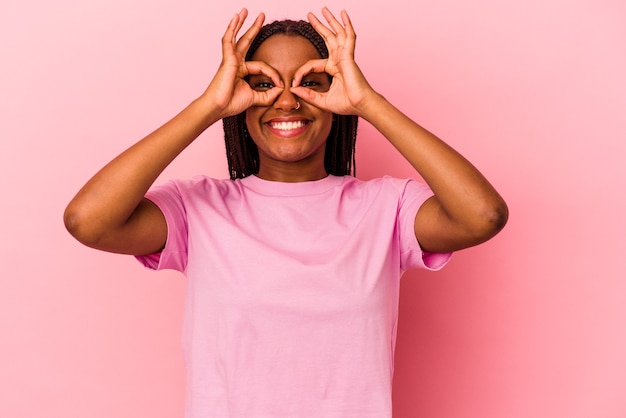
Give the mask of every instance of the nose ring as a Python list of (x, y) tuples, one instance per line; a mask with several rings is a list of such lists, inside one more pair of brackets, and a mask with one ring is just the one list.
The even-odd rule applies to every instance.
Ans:
[(297, 107), (296, 105), (295, 110), (299, 110), (301, 106), (299, 101), (295, 102), (297, 103)]

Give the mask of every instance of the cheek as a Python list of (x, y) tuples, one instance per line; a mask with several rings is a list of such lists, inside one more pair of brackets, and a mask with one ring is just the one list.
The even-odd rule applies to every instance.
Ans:
[(334, 119), (334, 115), (330, 114), (332, 115), (328, 115), (324, 122), (324, 127), (325, 137), (327, 137), (329, 135), (332, 128), (333, 123), (335, 122)]
[(245, 113), (245, 122), (247, 126), (251, 126), (251, 123), (253, 119), (253, 112), (251, 109), (247, 109)]
[(245, 116), (245, 120), (246, 128), (248, 132), (251, 136), (254, 136), (254, 133), (258, 131), (258, 123), (260, 115), (256, 113), (260, 113), (259, 112), (254, 110), (255, 109), (248, 109), (246, 112)]

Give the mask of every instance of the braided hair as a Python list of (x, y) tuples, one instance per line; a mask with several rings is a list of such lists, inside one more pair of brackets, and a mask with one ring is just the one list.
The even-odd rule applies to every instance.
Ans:
[[(258, 173), (259, 167), (259, 158), (258, 149), (246, 129), (245, 111), (237, 115), (224, 118), (223, 124), (229, 172), (231, 179), (242, 178)], [(358, 119), (356, 115), (338, 115), (334, 114), (330, 132), (327, 138), (324, 161), (325, 169), (328, 174), (340, 176), (347, 175), (355, 175), (355, 147)], [(280, 34), (292, 36), (302, 36), (312, 43), (323, 59), (328, 58), (328, 50), (323, 39), (307, 21), (282, 20), (265, 25), (260, 31), (252, 42), (245, 57), (246, 61), (251, 60), (252, 56), (263, 42), (273, 35)]]

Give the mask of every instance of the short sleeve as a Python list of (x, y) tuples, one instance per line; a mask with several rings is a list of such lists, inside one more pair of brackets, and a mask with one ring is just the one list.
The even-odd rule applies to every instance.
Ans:
[(141, 256), (136, 256), (138, 261), (148, 268), (156, 270), (171, 269), (183, 272), (187, 264), (188, 230), (188, 225), (184, 201), (181, 191), (177, 183), (172, 181), (162, 185), (153, 187), (144, 197), (153, 202), (162, 212), (166, 220), (167, 228), (167, 238), (165, 247), (161, 252), (153, 254)]
[(401, 267), (403, 271), (415, 268), (423, 268), (434, 271), (440, 269), (445, 266), (451, 257), (452, 253), (430, 253), (422, 250), (416, 237), (414, 227), (415, 217), (419, 209), (424, 202), (434, 195), (427, 184), (416, 181), (411, 179), (406, 181), (401, 193), (398, 210), (398, 223), (400, 243), (401, 259)]

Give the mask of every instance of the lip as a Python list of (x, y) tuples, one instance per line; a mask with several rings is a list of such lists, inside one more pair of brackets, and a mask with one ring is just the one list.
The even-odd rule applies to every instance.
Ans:
[(300, 135), (307, 130), (311, 122), (309, 119), (298, 117), (289, 117), (285, 118), (274, 118), (264, 123), (268, 130), (273, 134), (280, 137), (288, 138)]

